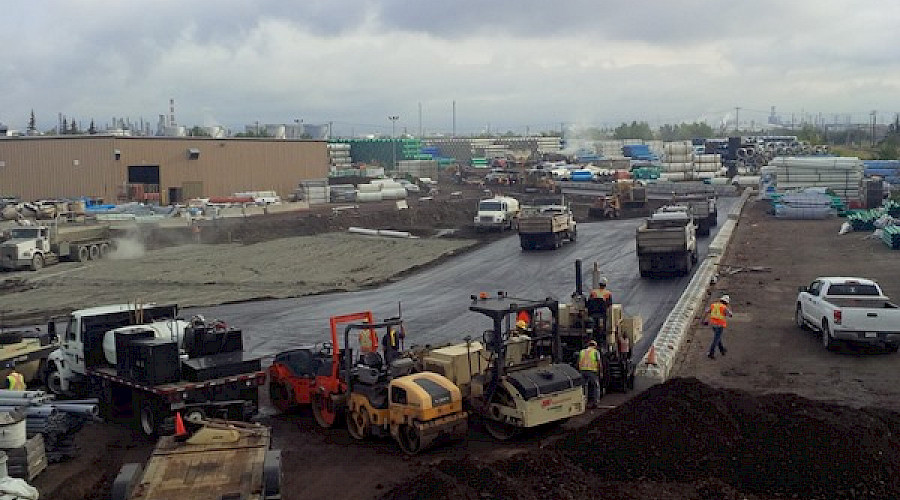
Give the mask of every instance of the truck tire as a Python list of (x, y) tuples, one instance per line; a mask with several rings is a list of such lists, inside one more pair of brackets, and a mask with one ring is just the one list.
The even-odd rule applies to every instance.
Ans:
[(158, 407), (155, 397), (139, 393), (135, 393), (132, 400), (133, 408), (133, 416), (137, 429), (144, 435), (148, 437), (155, 437), (159, 435), (162, 418), (162, 413)]
[(100, 257), (100, 250), (98, 245), (91, 245), (89, 248), (89, 254), (90, 260), (98, 260)]
[(102, 259), (107, 257), (110, 251), (110, 245), (107, 243), (103, 243), (99, 245), (99, 258)]
[(54, 362), (50, 362), (47, 371), (44, 382), (50, 392), (57, 395), (64, 395), (62, 388), (62, 379), (58, 368)]
[(804, 330), (808, 330), (806, 322), (803, 318), (802, 311), (802, 306), (798, 303), (796, 307), (795, 314), (795, 323), (799, 329)]
[(38, 271), (44, 267), (44, 257), (40, 254), (35, 254), (32, 258), (30, 268), (33, 271)]
[(569, 239), (572, 243), (576, 242), (577, 236), (577, 229), (573, 229), (569, 234)]
[(131, 496), (132, 492), (139, 482), (143, 473), (143, 468), (141, 464), (137, 463), (126, 463), (121, 468), (113, 483), (111, 490), (111, 500), (128, 500)]
[(263, 467), (263, 500), (276, 500), (281, 499), (282, 467), (281, 466), (281, 450), (270, 450), (266, 452)]
[(822, 323), (821, 332), (821, 341), (823, 346), (826, 350), (831, 351), (836, 350), (838, 342), (831, 334), (829, 325), (827, 319), (823, 319)]
[(84, 246), (78, 246), (74, 252), (77, 262), (84, 262), (88, 260), (90, 256), (88, 247)]

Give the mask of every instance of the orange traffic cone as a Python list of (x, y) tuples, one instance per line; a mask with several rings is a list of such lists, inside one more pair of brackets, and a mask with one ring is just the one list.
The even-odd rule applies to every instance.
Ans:
[(655, 350), (655, 346), (651, 345), (650, 349), (648, 353), (647, 360), (648, 365), (652, 365), (656, 366), (657, 364), (657, 358)]
[(176, 440), (184, 440), (188, 438), (188, 434), (181, 416), (180, 412), (177, 412), (175, 422), (175, 436)]

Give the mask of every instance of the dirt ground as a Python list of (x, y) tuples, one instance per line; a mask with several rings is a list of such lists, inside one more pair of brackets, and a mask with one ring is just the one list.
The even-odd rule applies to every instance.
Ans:
[[(178, 303), (182, 307), (212, 305), (240, 301), (301, 296), (334, 291), (349, 291), (376, 285), (462, 251), (493, 235), (473, 233), (465, 228), (474, 215), (475, 200), (411, 202), (410, 208), (400, 211), (391, 203), (334, 212), (331, 206), (312, 211), (230, 220), (222, 219), (205, 223), (198, 239), (183, 229), (155, 230), (132, 234), (120, 240), (110, 259), (82, 263), (64, 262), (35, 272), (27, 271), (0, 274), (0, 324), (41, 322), (50, 315), (99, 304), (129, 301)], [(390, 229), (412, 233), (416, 239), (362, 236), (345, 232), (351, 226), (373, 229)], [(449, 237), (440, 237), (438, 231), (443, 228), (451, 229)]]
[[(353, 442), (344, 429), (320, 430), (307, 412), (276, 416), (264, 401), (261, 421), (273, 427), (276, 447), (283, 451), (285, 499), (340, 498), (617, 498), (730, 499), (817, 498), (900, 498), (900, 487), (895, 472), (900, 466), (896, 433), (900, 405), (895, 380), (900, 373), (898, 356), (848, 348), (836, 353), (826, 352), (813, 335), (795, 328), (792, 317), (796, 288), (821, 275), (861, 275), (879, 280), (889, 294), (900, 295), (900, 267), (893, 265), (898, 255), (862, 234), (836, 235), (841, 221), (786, 221), (767, 216), (763, 202), (746, 206), (714, 293), (729, 292), (735, 313), (725, 338), (728, 354), (713, 361), (701, 356), (709, 341), (708, 328), (697, 326), (675, 372), (681, 377), (632, 397), (609, 395), (600, 402), (614, 409), (595, 410), (558, 427), (544, 429), (508, 444), (496, 444), (473, 423), (469, 439), (412, 458), (404, 457), (392, 441)], [(117, 424), (94, 424), (83, 429), (76, 439), (82, 451), (76, 460), (52, 466), (34, 481), (46, 499), (103, 498), (121, 463), (146, 460), (153, 444)], [(217, 232), (217, 238), (238, 238), (250, 249), (254, 232)]]
[(896, 382), (900, 374), (900, 356), (872, 348), (845, 345), (838, 353), (826, 352), (816, 334), (798, 329), (793, 320), (798, 286), (808, 285), (816, 276), (857, 276), (875, 279), (890, 297), (900, 298), (900, 254), (864, 233), (837, 234), (843, 219), (817, 220), (779, 220), (766, 213), (767, 203), (757, 202), (745, 207), (732, 243), (720, 267), (720, 278), (715, 285), (712, 300), (723, 293), (729, 293), (735, 317), (730, 320), (724, 338), (727, 354), (712, 360), (705, 358), (712, 335), (709, 327), (697, 326), (692, 332), (675, 373), (684, 376), (695, 376), (710, 385), (745, 389), (764, 393), (784, 392), (861, 407), (871, 405), (900, 411), (900, 387)]

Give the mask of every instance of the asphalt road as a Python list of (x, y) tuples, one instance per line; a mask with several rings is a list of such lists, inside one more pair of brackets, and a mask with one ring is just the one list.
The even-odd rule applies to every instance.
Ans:
[[(223, 320), (244, 329), (245, 349), (261, 355), (270, 355), (300, 345), (330, 340), (329, 316), (372, 309), (377, 319), (396, 315), (400, 304), (407, 332), (406, 345), (438, 343), (460, 340), (467, 335), (477, 338), (492, 325), (486, 316), (468, 311), (471, 295), (486, 292), (506, 291), (512, 296), (534, 299), (552, 297), (566, 303), (575, 288), (575, 260), (582, 259), (585, 293), (591, 282), (590, 271), (593, 262), (599, 262), (603, 275), (608, 278), (614, 301), (623, 304), (627, 315), (641, 315), (644, 321), (644, 337), (635, 350), (635, 357), (643, 357), (662, 323), (689, 281), (690, 276), (658, 279), (642, 279), (638, 276), (634, 236), (640, 218), (579, 224), (577, 242), (553, 251), (522, 252), (515, 234), (503, 239), (382, 287), (354, 292), (186, 309), (185, 315), (198, 313)], [(713, 228), (713, 235), (699, 239), (701, 259), (705, 257), (709, 243), (737, 198), (719, 198), (719, 225)]]

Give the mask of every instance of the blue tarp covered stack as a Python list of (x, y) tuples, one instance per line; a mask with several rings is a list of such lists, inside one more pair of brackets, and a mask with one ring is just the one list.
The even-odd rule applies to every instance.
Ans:
[(883, 178), (887, 182), (891, 184), (900, 184), (900, 160), (863, 160), (864, 172), (864, 176), (869, 177), (878, 176)]
[(631, 160), (650, 161), (658, 161), (659, 157), (650, 151), (649, 145), (643, 144), (637, 144), (635, 145), (626, 145), (622, 146), (622, 151), (624, 156), (633, 159)]

